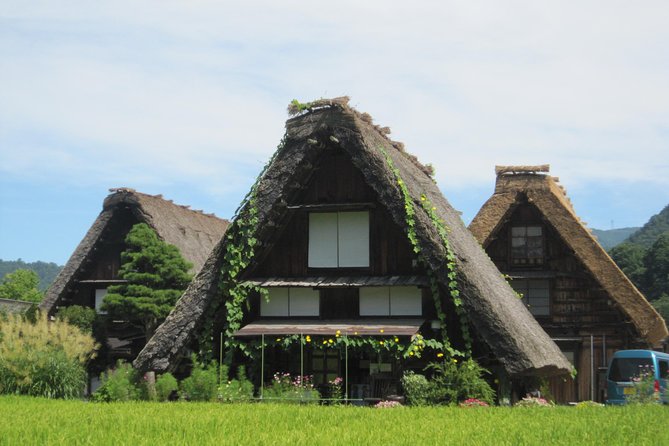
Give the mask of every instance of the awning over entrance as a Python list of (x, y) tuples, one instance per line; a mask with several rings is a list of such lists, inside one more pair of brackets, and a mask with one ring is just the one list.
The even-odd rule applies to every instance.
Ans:
[(260, 278), (248, 281), (247, 283), (263, 287), (302, 287), (325, 288), (350, 287), (398, 286), (429, 286), (429, 279), (425, 276), (314, 276), (310, 277), (291, 278), (279, 277)]
[(295, 334), (333, 336), (337, 334), (344, 336), (373, 335), (382, 336), (386, 335), (409, 336), (416, 334), (425, 320), (421, 319), (348, 320), (306, 320), (278, 319), (276, 320), (265, 320), (253, 322), (236, 331), (233, 335), (237, 337), (267, 335), (288, 335)]

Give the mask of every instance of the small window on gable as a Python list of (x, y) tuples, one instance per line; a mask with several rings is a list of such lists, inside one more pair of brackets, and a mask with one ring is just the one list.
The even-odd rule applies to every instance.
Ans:
[(416, 287), (364, 287), (360, 289), (359, 310), (361, 316), (422, 316), (422, 294), (420, 289)]
[(267, 317), (311, 316), (319, 316), (320, 312), (320, 306), (319, 291), (309, 288), (268, 288), (268, 300), (261, 296), (260, 316)]
[(101, 310), (101, 307), (103, 303), (103, 300), (107, 293), (107, 288), (102, 288), (104, 289), (96, 289), (95, 292), (95, 309), (97, 313), (102, 314), (106, 314), (106, 312)]
[(369, 211), (360, 211), (358, 212), (309, 213), (309, 232), (308, 267), (315, 268), (360, 267), (369, 267)]
[(515, 226), (511, 228), (511, 256), (513, 265), (536, 265), (543, 264), (544, 258), (544, 247), (543, 230), (541, 226)]
[(514, 279), (511, 283), (511, 285), (517, 293), (521, 294), (523, 302), (528, 308), (531, 314), (535, 316), (546, 316), (550, 315), (550, 295), (549, 280), (545, 279), (534, 279), (530, 280), (520, 279)]

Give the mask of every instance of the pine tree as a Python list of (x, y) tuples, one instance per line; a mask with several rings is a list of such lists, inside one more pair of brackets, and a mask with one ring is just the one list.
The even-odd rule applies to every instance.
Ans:
[(177, 248), (162, 241), (147, 224), (141, 223), (132, 227), (125, 240), (127, 248), (121, 255), (121, 267), (118, 275), (128, 283), (108, 287), (108, 293), (104, 299), (102, 309), (107, 312), (111, 317), (126, 320), (142, 329), (148, 341), (156, 328), (167, 316), (191, 280), (191, 276), (188, 271), (192, 265), (182, 258)]

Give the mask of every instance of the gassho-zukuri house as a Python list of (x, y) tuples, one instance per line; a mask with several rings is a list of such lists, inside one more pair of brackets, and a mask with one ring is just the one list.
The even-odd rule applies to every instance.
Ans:
[(425, 166), (386, 136), (390, 130), (373, 125), (371, 117), (348, 106), (348, 97), (294, 105), (295, 117), (287, 121), (284, 139), (240, 208), (227, 233), (170, 314), (133, 363), (138, 370), (160, 373), (176, 370), (181, 360), (194, 350), (218, 360), (220, 355), (237, 364), (246, 364), (249, 375), (259, 387), (277, 372), (312, 376), (315, 385), (325, 385), (336, 377), (344, 378), (346, 395), (353, 398), (381, 398), (396, 392), (403, 369), (421, 369), (430, 361), (471, 356), (494, 373), (500, 397), (509, 397), (512, 389), (523, 397), (523, 384), (540, 377), (569, 376), (571, 365), (552, 340), (544, 332), (440, 192)]
[(501, 271), (511, 278), (511, 284), (535, 318), (573, 364), (578, 372), (573, 380), (551, 379), (550, 386), (556, 401), (603, 400), (606, 386), (605, 373), (608, 361), (617, 349), (657, 347), (668, 334), (664, 320), (617, 266), (579, 218), (558, 179), (549, 174), (549, 165), (535, 166), (496, 166), (496, 189), (468, 227)]
[[(94, 308), (99, 311), (108, 286), (124, 282), (118, 275), (121, 264), (121, 252), (126, 249), (125, 238), (134, 224), (147, 223), (162, 240), (177, 247), (184, 258), (192, 264), (192, 273), (199, 272), (214, 246), (221, 240), (229, 222), (214, 215), (191, 209), (187, 206), (178, 205), (161, 197), (142, 193), (129, 188), (110, 189), (111, 194), (105, 198), (102, 210), (53, 283), (46, 292), (40, 308), (53, 316), (60, 308), (75, 305)], [(109, 321), (106, 325), (106, 364), (112, 364), (118, 359), (133, 360), (146, 343), (142, 331), (125, 321)]]

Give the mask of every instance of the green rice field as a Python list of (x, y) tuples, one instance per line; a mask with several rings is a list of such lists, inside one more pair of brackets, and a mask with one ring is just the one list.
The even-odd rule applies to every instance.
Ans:
[(0, 398), (0, 445), (86, 444), (121, 445), (215, 444), (306, 445), (434, 445), (455, 444), (478, 445), (590, 445), (654, 445), (669, 444), (669, 408), (660, 406), (610, 407), (461, 408), (451, 407), (377, 409), (357, 407), (280, 405), (276, 404), (158, 403), (137, 402), (129, 403), (97, 403), (5, 396)]

